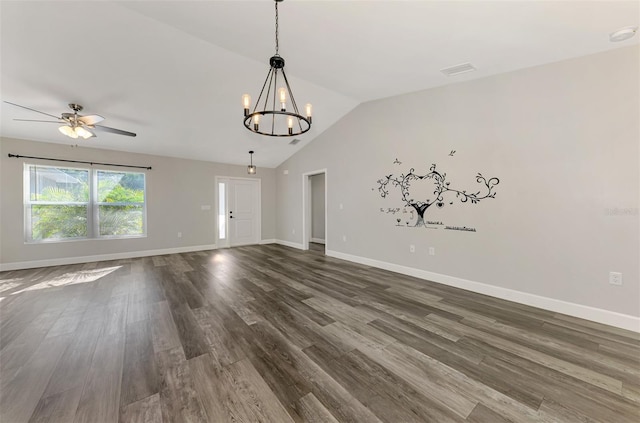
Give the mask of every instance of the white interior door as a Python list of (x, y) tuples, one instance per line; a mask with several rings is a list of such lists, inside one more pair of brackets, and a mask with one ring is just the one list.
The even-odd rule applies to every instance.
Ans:
[(216, 177), (217, 201), (217, 247), (222, 248), (259, 243), (261, 239), (261, 181), (256, 179)]

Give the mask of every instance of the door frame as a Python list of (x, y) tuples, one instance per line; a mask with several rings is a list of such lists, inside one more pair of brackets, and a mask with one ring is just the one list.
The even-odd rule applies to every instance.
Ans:
[[(230, 232), (229, 205), (229, 183), (234, 180), (251, 181), (257, 181), (257, 209), (256, 213), (257, 217), (257, 239), (256, 244), (258, 244), (262, 241), (261, 220), (262, 215), (261, 208), (261, 178), (255, 178), (237, 177), (216, 175), (214, 178), (215, 188), (215, 230), (216, 248), (227, 248), (231, 247)], [(223, 245), (219, 237), (219, 184), (222, 180), (228, 182), (225, 194), (225, 225), (227, 229), (227, 236)]]
[(327, 169), (326, 168), (308, 172), (302, 174), (302, 248), (304, 250), (308, 250), (312, 232), (312, 225), (311, 198), (312, 194), (311, 185), (311, 177), (316, 175), (323, 174), (325, 175), (324, 193), (325, 199), (324, 209), (325, 227), (325, 251), (329, 251), (328, 238), (328, 215), (327, 211), (328, 175)]

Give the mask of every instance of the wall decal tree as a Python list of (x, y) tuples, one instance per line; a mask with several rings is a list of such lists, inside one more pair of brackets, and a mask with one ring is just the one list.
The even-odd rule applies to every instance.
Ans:
[[(454, 194), (463, 203), (477, 204), (482, 200), (489, 198), (495, 198), (496, 193), (493, 190), (495, 186), (499, 184), (499, 178), (493, 177), (488, 179), (479, 173), (476, 177), (476, 181), (483, 186), (480, 191), (473, 193), (469, 193), (465, 190), (459, 190), (451, 187), (446, 174), (438, 172), (436, 168), (436, 164), (432, 164), (429, 172), (423, 175), (416, 174), (413, 167), (408, 173), (395, 176), (392, 174), (386, 176), (378, 180), (378, 191), (381, 197), (386, 198), (389, 194), (390, 187), (398, 188), (400, 190), (401, 198), (405, 205), (414, 208), (418, 216), (415, 226), (426, 226), (424, 219), (424, 215), (427, 209), (434, 205), (439, 208), (445, 207), (445, 196)], [(415, 200), (410, 192), (414, 183), (423, 180), (432, 180), (435, 188), (431, 197), (423, 200)], [(449, 204), (453, 204), (452, 200)]]

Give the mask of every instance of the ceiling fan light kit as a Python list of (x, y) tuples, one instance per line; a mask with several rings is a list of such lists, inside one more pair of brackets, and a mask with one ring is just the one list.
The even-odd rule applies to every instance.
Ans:
[[(259, 96), (251, 111), (251, 97), (247, 94), (242, 95), (242, 102), (244, 110), (244, 126), (252, 132), (268, 136), (280, 137), (297, 136), (310, 130), (312, 121), (312, 104), (305, 104), (305, 116), (300, 113), (284, 69), (286, 61), (279, 54), (278, 3), (284, 0), (274, 0), (275, 4), (275, 55), (269, 59), (270, 68)], [(262, 107), (259, 111), (260, 104)]]
[(64, 125), (59, 127), (59, 131), (63, 134), (74, 139), (80, 138), (87, 139), (96, 135), (80, 126), (76, 127), (68, 126), (69, 125)]

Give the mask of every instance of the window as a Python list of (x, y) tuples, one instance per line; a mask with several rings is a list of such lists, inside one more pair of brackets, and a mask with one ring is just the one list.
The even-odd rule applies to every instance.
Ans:
[(25, 220), (27, 228), (27, 239), (35, 241), (50, 239), (63, 239), (84, 238), (88, 237), (89, 183), (89, 171), (84, 169), (66, 169), (28, 165), (27, 179), (29, 190), (26, 203), (27, 215)]
[(25, 164), (25, 232), (27, 241), (32, 242), (94, 238), (113, 238), (142, 236), (146, 235), (145, 174), (141, 173), (44, 166)]
[(97, 182), (97, 199), (99, 236), (132, 236), (144, 234), (145, 195), (145, 175), (141, 173), (131, 173), (104, 171), (95, 171)]

